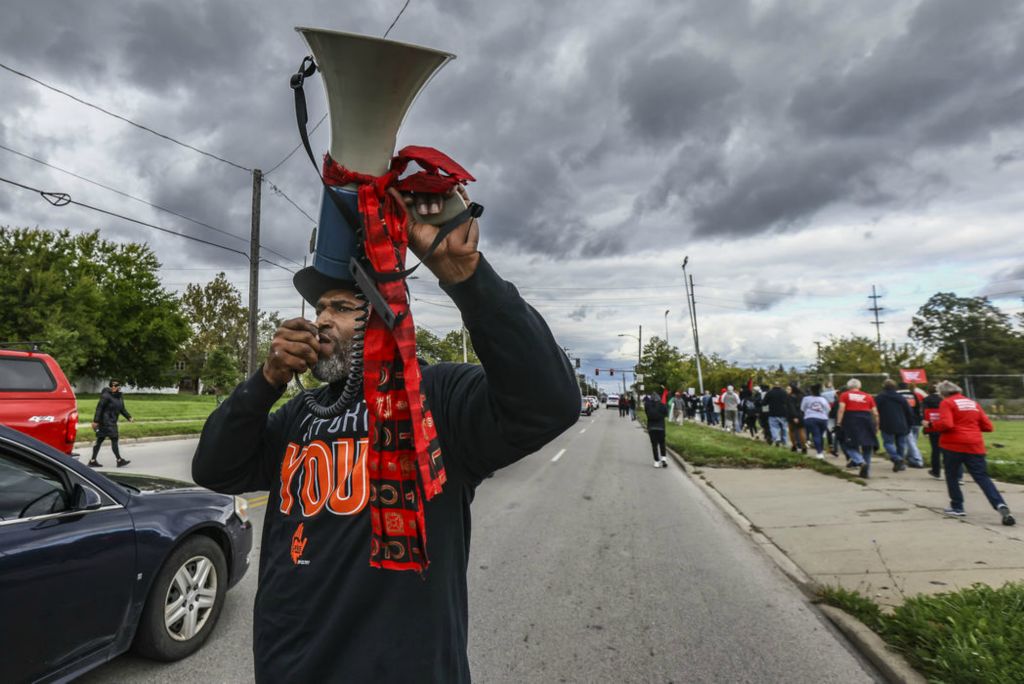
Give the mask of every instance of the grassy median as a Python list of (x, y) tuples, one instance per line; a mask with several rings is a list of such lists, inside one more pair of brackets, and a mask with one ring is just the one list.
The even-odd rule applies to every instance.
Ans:
[(979, 584), (957, 592), (912, 597), (888, 614), (869, 599), (856, 592), (834, 587), (822, 588), (819, 592), (820, 601), (850, 613), (879, 634), (889, 644), (904, 654), (908, 661), (931, 681), (964, 684), (1009, 684), (1024, 681), (1024, 583), (1009, 583), (998, 589)]
[[(134, 417), (134, 422), (130, 423), (122, 417), (119, 421), (119, 434), (121, 438), (181, 435), (195, 435), (200, 433), (207, 417), (217, 406), (217, 399), (211, 395), (167, 394), (126, 394), (124, 398), (126, 410)], [(77, 398), (79, 415), (78, 441), (86, 441), (95, 438), (90, 426), (100, 395), (82, 395)], [(274, 405), (275, 409), (284, 404), (289, 397), (285, 396)]]
[[(836, 458), (826, 455), (826, 460), (822, 461), (792, 452), (787, 448), (770, 446), (763, 442), (736, 435), (687, 420), (682, 426), (667, 422), (666, 444), (682, 455), (691, 465), (698, 466), (745, 468), (807, 468), (864, 484), (853, 472), (844, 470), (845, 458)], [(986, 435), (988, 469), (991, 476), (1000, 481), (1024, 484), (1024, 421), (1005, 421), (995, 421), (995, 432)], [(923, 436), (919, 443), (926, 465), (930, 465), (930, 447), (927, 437)], [(646, 418), (642, 411), (638, 411), (638, 418), (645, 423)]]
[[(844, 470), (841, 466), (845, 464), (845, 460), (826, 456), (826, 460), (821, 460), (798, 453), (791, 452), (788, 448), (770, 446), (766, 443), (688, 421), (681, 426), (667, 421), (666, 444), (682, 456), (691, 465), (697, 467), (703, 466), (731, 468), (804, 468), (863, 484), (864, 480), (857, 477), (855, 472)], [(637, 417), (646, 424), (646, 416), (640, 410)]]

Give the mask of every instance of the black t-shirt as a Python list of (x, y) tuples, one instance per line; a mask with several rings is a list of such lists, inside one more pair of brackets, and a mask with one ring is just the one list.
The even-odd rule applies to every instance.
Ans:
[[(540, 448), (578, 420), (580, 398), (573, 369), (540, 316), (482, 260), (477, 272), (466, 282), (445, 288), (461, 310), (482, 365), (441, 364), (424, 368), (422, 387), (436, 423), (447, 476), (443, 491), (425, 504), (429, 566), (425, 574), (370, 568), (370, 496), (397, 496), (395, 492), (372, 492), (366, 477), (366, 415), (363, 403), (337, 419), (313, 419), (299, 396), (268, 417), (269, 408), (280, 395), (258, 372), (239, 386), (208, 420), (192, 464), (195, 482), (227, 493), (270, 490), (260, 553), (259, 583), (254, 614), (255, 675), (258, 682), (470, 682), (467, 651), (468, 609), (466, 580), (471, 526), (470, 506), (477, 486), (486, 475)], [(317, 391), (333, 397), (329, 387)]]

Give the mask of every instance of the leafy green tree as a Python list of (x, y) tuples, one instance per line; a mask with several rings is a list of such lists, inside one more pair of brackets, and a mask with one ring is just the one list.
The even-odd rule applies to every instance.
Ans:
[(208, 387), (212, 387), (216, 395), (227, 394), (242, 378), (242, 374), (239, 369), (234, 350), (226, 346), (220, 346), (213, 350), (205, 364), (204, 373), (204, 380)]
[[(940, 292), (932, 296), (916, 313), (908, 332), (909, 336), (942, 359), (957, 376), (987, 374), (1019, 373), (1024, 366), (1024, 335), (1013, 327), (1012, 319), (984, 297), (958, 297), (954, 293)], [(980, 379), (971, 383), (977, 396), (991, 396), (993, 382)]]
[(5, 275), (0, 284), (0, 338), (11, 340), (48, 340), (47, 348), (73, 381), (89, 376), (102, 378), (116, 376), (132, 384), (153, 385), (166, 383), (176, 348), (188, 333), (173, 294), (162, 288), (156, 275), (160, 264), (148, 246), (136, 243), (121, 244), (100, 239), (98, 231), (73, 236), (68, 230), (54, 232), (37, 229), (0, 228), (0, 271)]
[(243, 306), (240, 291), (227, 280), (222, 271), (211, 281), (203, 285), (189, 284), (181, 298), (181, 308), (190, 328), (190, 335), (181, 347), (180, 358), (184, 361), (186, 375), (193, 379), (193, 387), (199, 387), (199, 381), (205, 375), (206, 365), (214, 351), (222, 348), (230, 351), (240, 374), (245, 370), (248, 328), (247, 308)]

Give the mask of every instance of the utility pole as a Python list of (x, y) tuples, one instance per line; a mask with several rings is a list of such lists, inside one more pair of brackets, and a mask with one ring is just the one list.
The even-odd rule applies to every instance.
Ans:
[(701, 358), (699, 348), (699, 337), (697, 323), (696, 305), (695, 303), (693, 277), (690, 274), (689, 279), (690, 302), (693, 315), (693, 333), (696, 356), (696, 364), (698, 376), (699, 389), (702, 396), (704, 392), (703, 378), (702, 380)]
[(664, 314), (665, 322), (665, 337), (666, 345), (670, 344), (669, 343), (668, 326), (667, 319), (671, 309), (666, 309)]
[(964, 385), (964, 390), (969, 398), (974, 396), (970, 384), (970, 378), (968, 374), (968, 366), (970, 362), (968, 351), (967, 343), (966, 339), (961, 338), (960, 341), (963, 350), (965, 366)]
[(258, 300), (260, 253), (260, 218), (262, 173), (260, 169), (253, 169), (253, 180), (251, 230), (249, 257), (250, 262), (249, 273), (248, 347), (248, 353), (247, 374), (251, 376), (256, 370), (258, 362), (257, 357), (258, 348), (257, 331), (259, 315)]
[[(301, 316), (304, 320), (305, 316), (305, 298), (300, 296), (301, 302)], [(307, 258), (308, 257), (304, 256), (303, 261), (303, 268), (305, 269), (307, 265)]]
[(462, 352), (463, 356), (463, 363), (468, 363), (467, 343), (466, 336), (466, 329), (464, 324), (461, 329)]
[(817, 349), (816, 355), (817, 353), (817, 364), (819, 371), (821, 366), (821, 341), (815, 341), (814, 343)]
[(884, 352), (882, 346), (880, 332), (880, 326), (885, 323), (879, 320), (879, 312), (885, 309), (882, 307), (878, 307), (878, 299), (882, 298), (882, 295), (877, 295), (875, 286), (872, 284), (872, 295), (868, 298), (872, 300), (873, 304), (874, 305), (867, 310), (874, 312), (874, 322), (873, 324), (876, 328), (876, 333), (877, 347), (884, 366)]

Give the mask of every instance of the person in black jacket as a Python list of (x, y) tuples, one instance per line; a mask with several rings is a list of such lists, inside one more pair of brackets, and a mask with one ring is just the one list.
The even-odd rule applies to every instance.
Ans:
[(768, 409), (768, 417), (772, 443), (777, 446), (783, 446), (788, 438), (788, 426), (790, 411), (789, 395), (776, 381), (765, 395), (764, 402)]
[(652, 449), (654, 461), (654, 467), (667, 467), (668, 463), (665, 458), (667, 452), (665, 438), (666, 429), (665, 420), (668, 414), (667, 406), (662, 402), (660, 397), (652, 394), (644, 398), (643, 406), (647, 417), (647, 429)]
[(125, 408), (120, 381), (111, 379), (107, 388), (103, 388), (91, 425), (97, 435), (97, 440), (93, 448), (91, 459), (87, 465), (94, 467), (103, 467), (97, 459), (100, 448), (104, 439), (110, 438), (111, 447), (116, 459), (116, 464), (119, 468), (128, 465), (131, 461), (121, 457), (119, 450), (119, 434), (118, 425), (119, 415), (123, 415), (129, 422), (133, 422), (131, 415)]
[[(360, 299), (355, 284), (304, 269), (293, 279), (304, 298), (316, 307), (316, 323), (292, 318), (277, 330), (262, 368), (238, 386), (207, 420), (192, 462), (193, 477), (196, 483), (227, 494), (269, 490), (260, 554), (258, 586), (253, 617), (256, 682), (469, 682), (467, 575), (471, 524), (470, 507), (477, 486), (490, 474), (540, 449), (578, 420), (580, 394), (571, 364), (539, 314), (522, 299), (514, 285), (500, 278), (477, 248), (479, 224), (472, 218), (455, 229), (428, 258), (423, 258), (439, 230), (410, 220), (409, 243), (459, 309), (482, 365), (444, 363), (423, 367), (420, 390), (429, 405), (440, 448), (446, 480), (430, 498), (398, 484), (424, 480), (424, 463), (404, 461), (394, 466), (376, 446), (412, 440), (411, 432), (368, 434), (368, 411), (362, 397), (335, 418), (315, 418), (301, 394), (270, 414), (293, 374), (310, 370), (326, 383), (312, 392), (321, 405), (344, 396), (350, 347), (360, 320)], [(370, 567), (376, 556), (396, 562), (407, 558), (403, 546), (372, 545), (381, 531), (415, 534), (421, 519), (403, 513), (420, 498), (430, 566), (417, 573)], [(387, 408), (375, 405), (375, 416)]]
[(894, 472), (906, 470), (907, 442), (913, 420), (913, 413), (906, 399), (897, 392), (897, 383), (888, 378), (883, 384), (883, 391), (874, 397), (879, 416), (879, 427), (882, 437), (883, 446), (893, 463)]
[(791, 451), (795, 452), (799, 451), (806, 455), (807, 452), (807, 433), (803, 421), (803, 412), (800, 408), (804, 394), (796, 381), (792, 381), (787, 385), (789, 432), (791, 441)]

